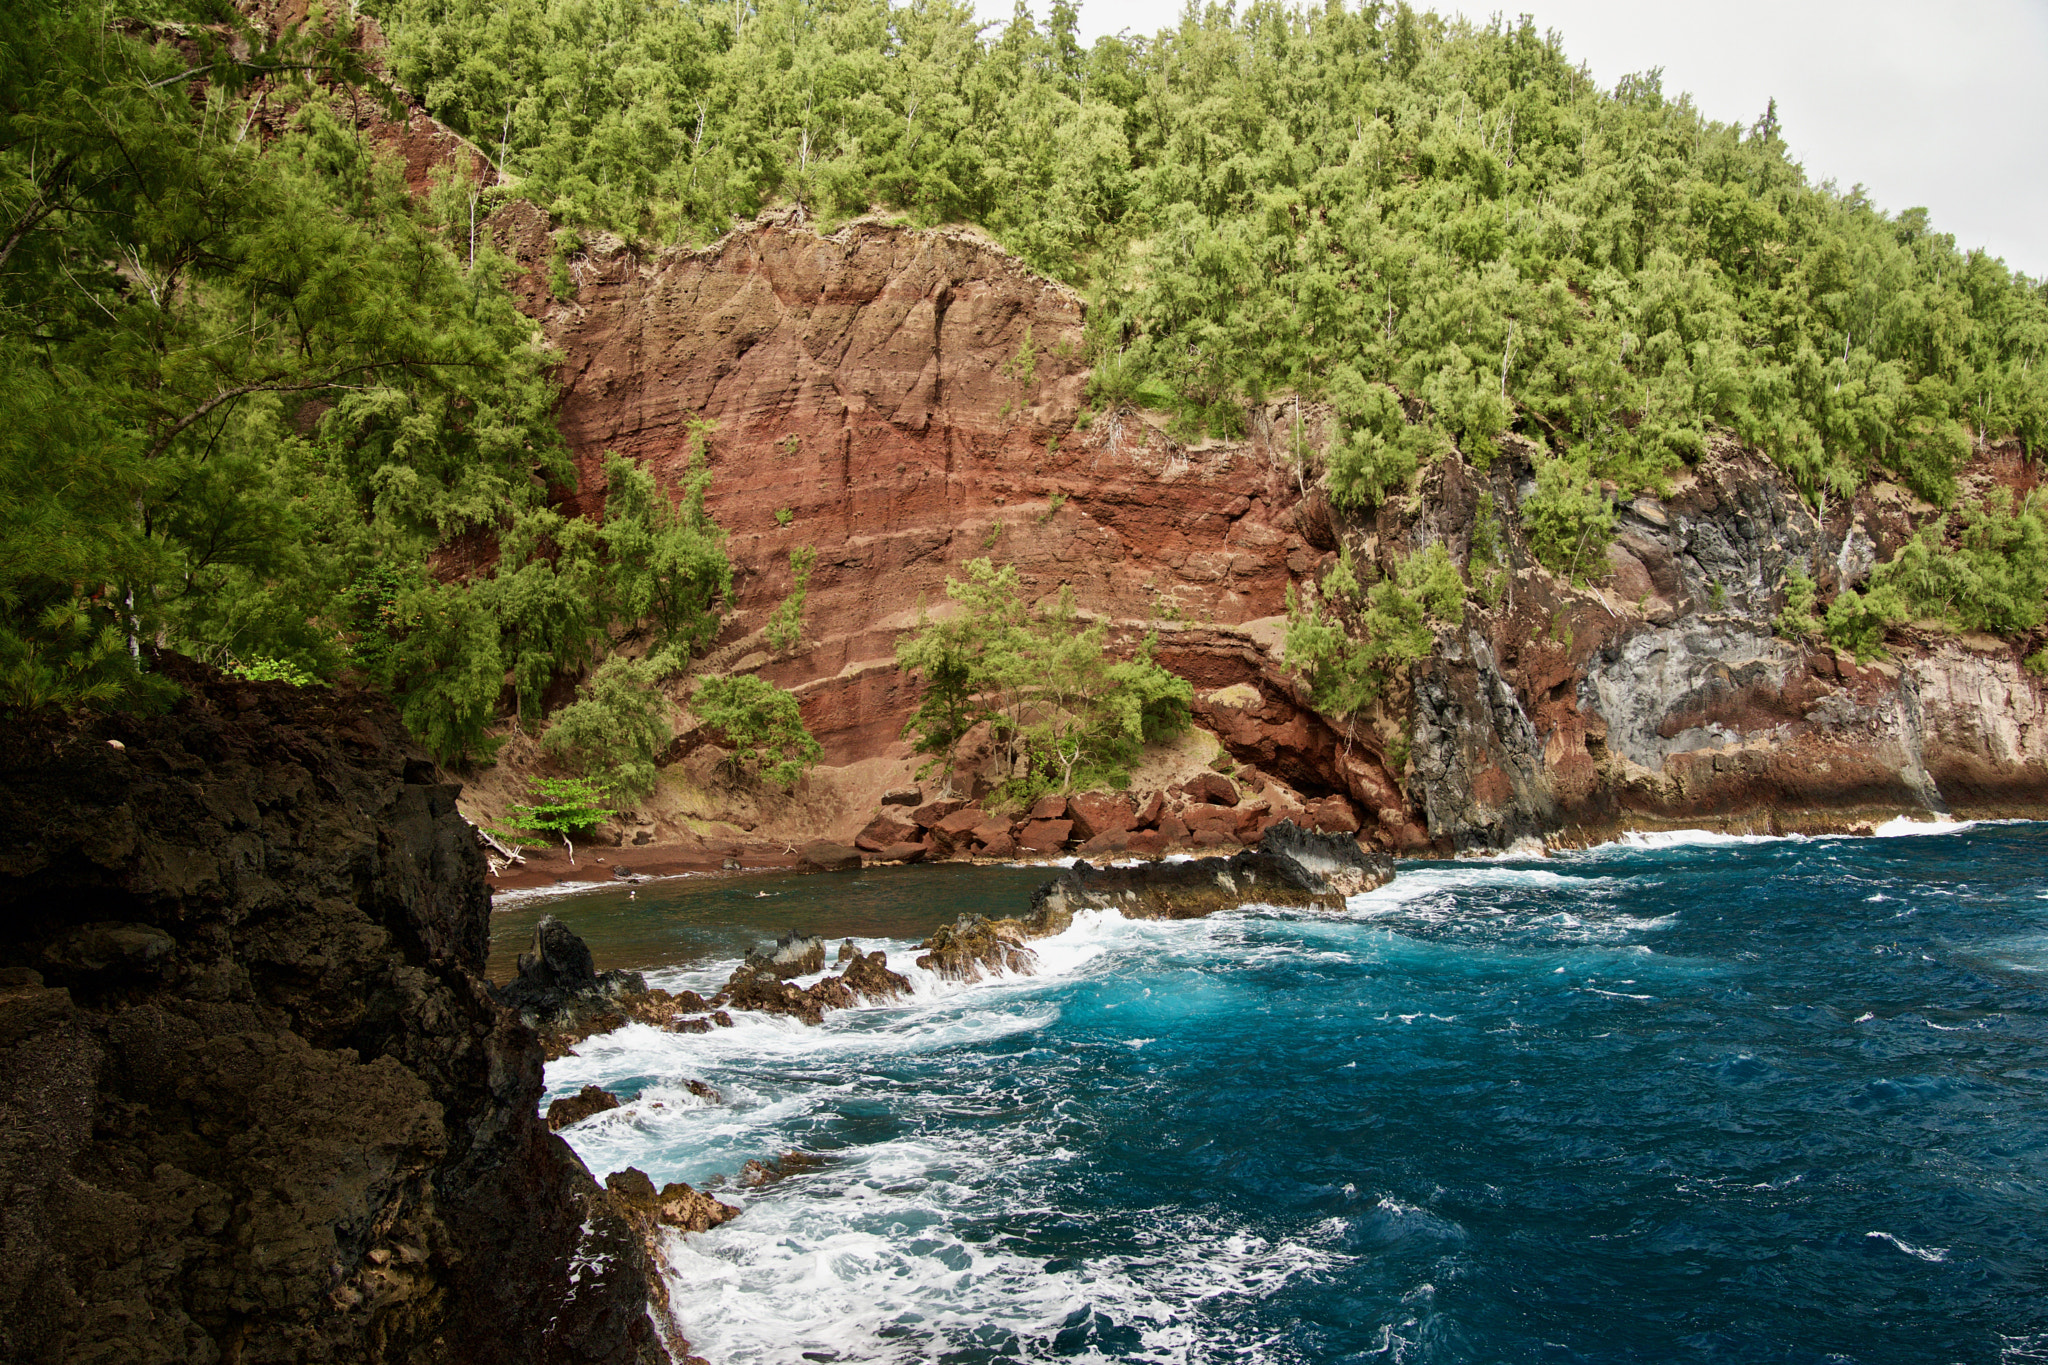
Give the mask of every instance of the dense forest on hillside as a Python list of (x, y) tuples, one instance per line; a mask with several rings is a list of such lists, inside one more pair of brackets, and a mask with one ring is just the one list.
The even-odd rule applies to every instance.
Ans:
[[(1289, 391), (1333, 404), (1341, 429), (1320, 462), (1339, 507), (1368, 509), (1452, 444), (1483, 465), (1511, 429), (1541, 447), (1529, 537), (1539, 550), (1603, 516), (1593, 480), (1653, 487), (1723, 430), (1767, 452), (1821, 508), (1882, 476), (1945, 508), (1978, 441), (2048, 439), (2048, 289), (1937, 232), (1919, 209), (1893, 215), (1803, 174), (1771, 109), (1746, 128), (1708, 121), (1649, 72), (1605, 92), (1527, 20), (1474, 25), (1395, 5), (1191, 9), (1176, 30), (1078, 44), (1073, 6), (991, 27), (951, 0), (363, 0), (386, 30), (388, 75), (502, 166), (484, 200), (531, 197), (566, 227), (668, 243), (706, 242), (773, 202), (798, 202), (820, 226), (875, 210), (922, 224), (969, 222), (1091, 296), (1092, 402), (1171, 410), (1184, 430), (1237, 431), (1249, 405)], [(271, 39), (220, 0), (163, 0), (144, 7), (0, 0), (0, 688), (10, 706), (148, 697), (140, 659), (153, 642), (268, 676), (332, 678), (350, 671), (388, 688), (444, 759), (488, 755), (501, 704), (534, 718), (550, 679), (592, 666), (632, 632), (646, 645), (591, 676), (564, 754), (643, 786), (667, 723), (647, 710), (647, 687), (710, 637), (731, 572), (697, 486), (677, 508), (622, 467), (604, 525), (571, 524), (547, 507), (546, 488), (573, 477), (551, 419), (550, 357), (503, 287), (506, 265), (472, 230), (466, 193), (413, 195), (340, 109), (393, 94), (318, 22)], [(1940, 551), (1947, 524), (1829, 617), (1828, 629), (1861, 653), (1892, 622), (1930, 607), (2008, 632), (2040, 624), (2048, 558), (2040, 507), (1973, 504), (1955, 509), (1962, 559)], [(447, 583), (428, 571), (434, 550), (476, 531), (503, 551), (487, 576)]]
[[(1861, 195), (1807, 182), (1771, 109), (1748, 128), (1710, 122), (1648, 72), (1603, 92), (1527, 19), (1476, 26), (1385, 4), (1190, 8), (1177, 30), (1077, 44), (1075, 7), (1060, 2), (1043, 28), (1025, 11), (990, 33), (965, 4), (792, 0), (375, 0), (393, 41), (395, 75), (439, 116), (500, 156), (519, 189), (566, 220), (666, 242), (708, 240), (773, 198), (799, 201), (826, 221), (882, 206), (923, 223), (978, 222), (1041, 270), (1094, 289), (1098, 396), (1177, 408), (1195, 425), (1232, 430), (1250, 402), (1287, 390), (1335, 399), (1354, 432), (1342, 489), (1369, 500), (1442, 433), (1482, 460), (1511, 426), (1623, 483), (1642, 484), (1701, 451), (1708, 426), (1724, 427), (1767, 451), (1817, 497), (1840, 496), (1880, 473), (1945, 503), (1973, 435), (2048, 439), (2048, 294), (1982, 254), (1960, 250), (1917, 210), (1889, 218)], [(1376, 387), (1392, 386), (1429, 431), (1414, 434)]]

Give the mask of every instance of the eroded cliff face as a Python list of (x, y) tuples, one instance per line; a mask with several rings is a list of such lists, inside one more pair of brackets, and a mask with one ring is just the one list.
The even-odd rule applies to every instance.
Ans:
[[(1756, 456), (1727, 446), (1713, 452), (1660, 499), (1643, 497), (1619, 507), (1619, 532), (1597, 587), (1575, 591), (1536, 565), (1508, 518), (1514, 577), (1505, 603), (1440, 636), (1437, 654), (1417, 671), (1410, 790), (1428, 813), (1431, 835), (1456, 847), (1500, 846), (1531, 833), (1595, 840), (1632, 827), (1705, 824), (1762, 830), (1859, 828), (1899, 814), (2040, 815), (2048, 805), (2048, 758), (2042, 684), (2023, 669), (2024, 643), (1914, 631), (1893, 658), (1861, 665), (1817, 638), (1795, 642), (1773, 629), (1788, 569), (1809, 572), (1825, 595), (1859, 582), (1933, 511), (1882, 484), (1817, 517), (1778, 471)], [(1457, 468), (1437, 474), (1421, 499), (1456, 550), (1472, 515), (1444, 485), (1457, 482)], [(1995, 450), (1972, 465), (1974, 484), (2011, 483), (2030, 469)], [(1506, 508), (1522, 493), (1513, 461), (1480, 479)], [(1428, 531), (1428, 511), (1407, 527), (1410, 539)]]
[(555, 1361), (649, 1365), (669, 1359), (649, 1311), (650, 1271), (639, 1237), (537, 1112), (543, 1058), (536, 1037), (493, 1001), (483, 980), (489, 904), (474, 838), (453, 807), (457, 789), (410, 743), (389, 707), (360, 695), (226, 682), (167, 659), (190, 695), (171, 715), (11, 730), (0, 753), (0, 1269), (0, 1359), (11, 1361)]
[[(1134, 623), (1153, 618), (1231, 626), (1280, 613), (1287, 581), (1319, 559), (1295, 524), (1301, 492), (1271, 439), (1186, 448), (1134, 413), (1081, 424), (1083, 303), (970, 231), (914, 231), (863, 220), (824, 238), (795, 222), (764, 222), (703, 250), (643, 256), (615, 242), (599, 243), (568, 263), (579, 284), (572, 302), (555, 303), (542, 286), (550, 248), (539, 212), (519, 205), (493, 223), (526, 268), (526, 297), (563, 353), (561, 425), (576, 454), (582, 483), (567, 504), (595, 515), (603, 505), (602, 452), (632, 455), (674, 486), (688, 471), (691, 419), (710, 419), (708, 508), (728, 532), (739, 581), (715, 666), (754, 668), (804, 696), (806, 718), (836, 764), (887, 748), (914, 702), (893, 664), (894, 642), (925, 607), (945, 611), (944, 580), (979, 555), (1016, 565), (1033, 598), (1072, 586), (1082, 608)], [(760, 628), (790, 587), (789, 551), (817, 548), (800, 650), (771, 658)]]
[[(1620, 532), (1591, 588), (1575, 589), (1535, 564), (1514, 515), (1531, 490), (1529, 451), (1514, 443), (1484, 471), (1455, 456), (1432, 467), (1416, 492), (1347, 523), (1314, 490), (1328, 414), (1288, 403), (1253, 412), (1247, 439), (1182, 445), (1148, 415), (1127, 410), (1083, 418), (1082, 302), (968, 231), (921, 232), (865, 220), (820, 237), (794, 216), (770, 217), (705, 249), (646, 255), (603, 241), (565, 259), (575, 295), (557, 301), (545, 286), (553, 246), (544, 214), (515, 205), (492, 228), (522, 265), (526, 302), (564, 353), (562, 421), (583, 477), (567, 505), (594, 516), (603, 506), (602, 452), (616, 449), (679, 485), (690, 461), (689, 421), (709, 418), (710, 510), (729, 531), (738, 576), (733, 613), (705, 668), (756, 670), (795, 691), (836, 775), (822, 775), (805, 818), (848, 838), (911, 765), (899, 732), (917, 697), (892, 663), (895, 642), (925, 608), (944, 611), (943, 581), (980, 554), (1016, 565), (1035, 598), (1071, 585), (1083, 609), (1112, 619), (1124, 644), (1157, 631), (1159, 659), (1197, 685), (1196, 719), (1237, 760), (1294, 797), (1347, 796), (1373, 842), (1408, 851), (1500, 847), (1526, 836), (1597, 838), (1634, 825), (1848, 828), (1907, 812), (2039, 813), (2048, 794), (2042, 692), (2010, 642), (1919, 636), (1893, 660), (1866, 665), (1772, 631), (1787, 569), (1801, 566), (1828, 592), (1859, 581), (1933, 511), (1883, 484), (1818, 518), (1766, 461), (1729, 446), (1715, 450), (1667, 491), (1618, 506)], [(1492, 494), (1509, 558), (1503, 599), (1441, 635), (1381, 716), (1318, 715), (1281, 655), (1286, 587), (1321, 572), (1342, 538), (1379, 570), (1439, 539), (1466, 562), (1482, 495)], [(789, 551), (817, 548), (802, 647), (773, 655), (760, 629), (790, 586)], [(1984, 452), (1971, 477), (2031, 487), (2032, 464), (2010, 452)], [(697, 815), (739, 795), (707, 793), (700, 773)]]

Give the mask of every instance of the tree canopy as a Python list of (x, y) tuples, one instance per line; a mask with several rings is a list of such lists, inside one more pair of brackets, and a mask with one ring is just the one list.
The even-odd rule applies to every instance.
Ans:
[(665, 241), (706, 240), (775, 199), (798, 201), (826, 220), (880, 206), (922, 223), (974, 220), (1040, 269), (1091, 288), (1095, 399), (1175, 408), (1190, 425), (1234, 429), (1249, 402), (1283, 389), (1332, 398), (1343, 418), (1332, 483), (1340, 497), (1369, 502), (1399, 484), (1433, 429), (1483, 463), (1503, 430), (1520, 431), (1601, 476), (1640, 486), (1700, 454), (1716, 427), (1765, 449), (1818, 501), (1888, 476), (1945, 505), (1973, 437), (2048, 439), (2048, 293), (1932, 228), (1923, 209), (1886, 215), (1860, 190), (1808, 182), (1773, 106), (1748, 127), (1709, 121), (1650, 70), (1602, 90), (1527, 18), (1480, 24), (1382, 3), (1189, 7), (1176, 28), (1078, 44), (1072, 3), (985, 29), (953, 0), (375, 0), (393, 40), (395, 74), (439, 115), (501, 155), (520, 192), (565, 218)]

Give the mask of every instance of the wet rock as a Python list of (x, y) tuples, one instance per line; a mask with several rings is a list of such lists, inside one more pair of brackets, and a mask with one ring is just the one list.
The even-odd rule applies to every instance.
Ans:
[(624, 971), (596, 972), (589, 948), (561, 919), (547, 914), (536, 925), (531, 945), (518, 959), (518, 976), (497, 992), (502, 1002), (542, 1036), (552, 1058), (584, 1037), (618, 1027), (624, 1022), (622, 1007), (627, 1000), (649, 994), (641, 973)]
[(1391, 882), (1395, 874), (1392, 858), (1382, 851), (1364, 849), (1351, 834), (1305, 830), (1290, 820), (1282, 820), (1264, 831), (1260, 845), (1263, 851), (1287, 856), (1311, 874), (1320, 877), (1337, 895), (1349, 897)]
[(740, 1216), (741, 1210), (694, 1189), (686, 1183), (670, 1183), (657, 1192), (649, 1176), (635, 1167), (607, 1176), (605, 1188), (636, 1223), (652, 1223), (686, 1232), (704, 1232)]
[(989, 920), (981, 915), (962, 914), (953, 925), (943, 926), (920, 946), (924, 951), (916, 960), (918, 966), (950, 979), (971, 982), (1004, 972), (1027, 973), (1035, 969), (1036, 957), (1025, 944), (1029, 931), (1016, 919)]
[(847, 989), (862, 999), (872, 1002), (882, 1002), (907, 997), (911, 990), (909, 979), (887, 968), (886, 954), (879, 949), (864, 955), (856, 955), (847, 963), (841, 977)]
[(751, 1188), (759, 1188), (824, 1165), (824, 1161), (816, 1155), (798, 1150), (792, 1150), (779, 1157), (765, 1162), (757, 1159), (751, 1159), (744, 1164), (737, 1178), (739, 1184)]
[(683, 1084), (689, 1093), (712, 1104), (723, 1104), (723, 1098), (721, 1092), (704, 1082), (694, 1079), (686, 1079)]
[(841, 965), (860, 956), (860, 954), (852, 940), (848, 939), (842, 942), (836, 957), (836, 965)]
[(593, 1084), (584, 1086), (577, 1095), (558, 1098), (549, 1105), (546, 1115), (547, 1125), (550, 1131), (558, 1131), (602, 1112), (619, 1108), (620, 1102), (617, 1097)]
[(804, 845), (797, 854), (797, 870), (807, 872), (857, 870), (862, 866), (861, 852), (853, 846), (825, 841), (817, 841)]
[(783, 980), (824, 970), (825, 961), (825, 944), (822, 938), (788, 930), (775, 940), (759, 944), (748, 953), (740, 970), (747, 974), (762, 973)]

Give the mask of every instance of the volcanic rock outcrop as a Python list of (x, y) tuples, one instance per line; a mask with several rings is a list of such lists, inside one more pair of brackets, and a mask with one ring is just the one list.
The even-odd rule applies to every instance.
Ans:
[(649, 1304), (653, 1272), (629, 1220), (539, 1117), (543, 1058), (534, 1036), (494, 1001), (483, 979), (490, 913), (480, 853), (453, 804), (456, 789), (407, 738), (390, 707), (361, 694), (225, 681), (165, 658), (188, 695), (166, 716), (31, 720), (0, 735), (0, 1178), (0, 1360), (257, 1360), (655, 1362), (669, 1359)]

